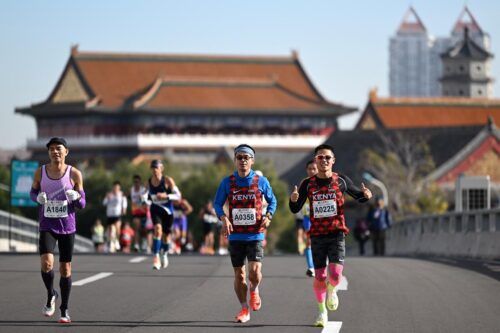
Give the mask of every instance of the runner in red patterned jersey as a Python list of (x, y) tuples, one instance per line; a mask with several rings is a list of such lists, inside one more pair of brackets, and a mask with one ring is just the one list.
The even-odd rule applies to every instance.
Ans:
[[(234, 151), (234, 162), (236, 170), (233, 174), (223, 179), (217, 191), (214, 202), (214, 207), (218, 217), (223, 223), (223, 232), (229, 239), (229, 250), (235, 275), (234, 285), (235, 291), (242, 308), (235, 318), (235, 322), (247, 322), (250, 318), (250, 314), (247, 301), (248, 286), (246, 280), (246, 274), (245, 261), (248, 259), (250, 288), (250, 305), (253, 311), (257, 311), (261, 308), (262, 302), (258, 288), (262, 278), (262, 260), (264, 255), (263, 242), (265, 236), (264, 232), (269, 226), (277, 205), (277, 202), (269, 182), (266, 177), (257, 175), (251, 168), (254, 163), (255, 151), (251, 146), (243, 144), (236, 147)], [(227, 199), (229, 206), (229, 213), (226, 217), (223, 208)], [(268, 204), (266, 212), (262, 211), (263, 198)]]
[[(339, 304), (336, 288), (341, 280), (345, 255), (345, 234), (349, 231), (345, 223), (344, 210), (344, 192), (360, 202), (366, 202), (372, 197), (371, 191), (362, 184), (360, 189), (346, 176), (332, 171), (332, 167), (335, 162), (335, 157), (332, 146), (324, 144), (315, 148), (315, 159), (318, 169), (317, 174), (302, 181), (300, 188), (295, 187), (290, 197), (289, 206), (292, 213), (297, 213), (309, 199), (311, 228), (310, 229), (312, 256), (315, 269), (315, 278), (313, 286), (319, 310), (318, 316), (313, 326), (325, 327), (328, 320), (327, 308), (333, 311), (337, 309)], [(329, 271), (327, 275), (327, 262)]]

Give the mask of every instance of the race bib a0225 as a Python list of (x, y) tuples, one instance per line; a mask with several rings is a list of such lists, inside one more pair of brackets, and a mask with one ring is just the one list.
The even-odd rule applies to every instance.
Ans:
[(337, 215), (337, 205), (336, 200), (322, 200), (320, 201), (313, 201), (313, 213), (314, 218), (319, 218), (332, 217)]

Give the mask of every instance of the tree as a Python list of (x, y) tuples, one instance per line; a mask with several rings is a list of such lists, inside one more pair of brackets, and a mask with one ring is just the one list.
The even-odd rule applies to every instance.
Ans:
[(385, 133), (379, 132), (382, 145), (378, 148), (364, 150), (361, 154), (360, 163), (363, 167), (386, 185), (389, 191), (389, 200), (395, 211), (395, 215), (399, 217), (411, 214), (430, 213), (440, 213), (446, 211), (447, 207), (446, 200), (441, 190), (435, 184), (424, 182), (425, 176), (435, 168), (429, 147), (424, 137), (418, 137), (406, 135), (400, 132)]

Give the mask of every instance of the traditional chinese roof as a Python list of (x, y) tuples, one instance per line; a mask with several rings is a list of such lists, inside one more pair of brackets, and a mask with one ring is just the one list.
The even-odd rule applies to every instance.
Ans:
[(464, 28), (464, 35), (463, 39), (449, 49), (440, 56), (444, 59), (457, 59), (480, 60), (486, 60), (493, 57), (493, 54), (492, 54), (483, 48), (471, 39), (469, 35), (469, 29), (466, 25)]
[(369, 101), (356, 127), (362, 129), (374, 129), (378, 128), (393, 129), (416, 128), (454, 127), (467, 126), (480, 126), (485, 124), (490, 116), (496, 123), (500, 123), (500, 99), (453, 97), (394, 97), (386, 98), (378, 97), (374, 89), (370, 94)]
[(56, 110), (58, 105), (73, 106), (88, 110), (112, 112), (113, 111), (139, 111), (144, 110), (164, 112), (178, 111), (205, 112), (219, 112), (245, 113), (250, 112), (265, 113), (284, 112), (291, 114), (332, 115), (336, 116), (354, 111), (356, 109), (328, 101), (321, 95), (306, 73), (295, 52), (290, 56), (223, 56), (201, 55), (146, 54), (110, 53), (80, 52), (75, 46), (61, 77), (47, 100), (27, 108), (19, 108), (16, 112), (34, 115), (46, 114)]
[(453, 183), (460, 174), (468, 174), (472, 175), (489, 174), (493, 182), (500, 182), (500, 149), (500, 131), (490, 118), (488, 126), (484, 127), (478, 134), (457, 152), (454, 156), (443, 163), (426, 178), (439, 183)]

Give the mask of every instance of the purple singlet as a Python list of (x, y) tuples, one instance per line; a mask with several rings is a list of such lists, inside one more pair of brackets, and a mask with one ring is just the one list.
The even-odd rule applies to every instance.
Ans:
[(71, 166), (67, 165), (66, 171), (62, 177), (58, 179), (51, 179), (48, 175), (46, 168), (46, 164), (42, 166), (41, 175), (40, 192), (46, 192), (48, 201), (45, 205), (40, 206), (39, 211), (40, 231), (50, 231), (59, 234), (71, 234), (76, 232), (75, 213), (74, 203), (68, 203), (65, 191), (71, 189), (74, 187), (71, 181)]

